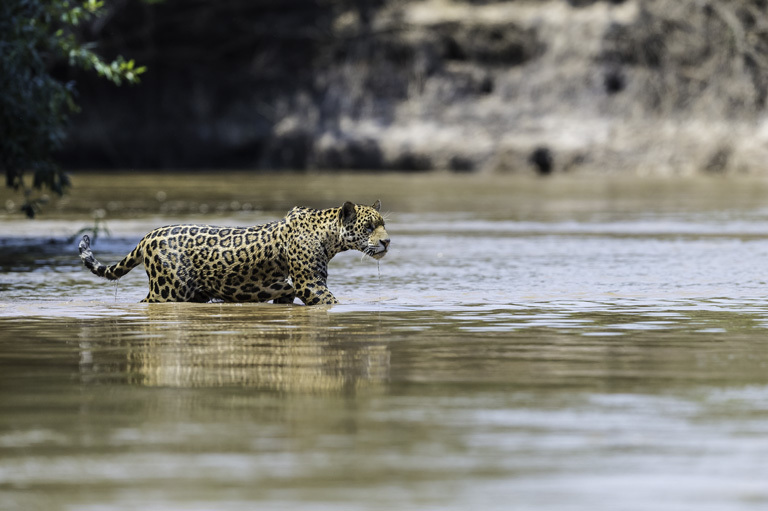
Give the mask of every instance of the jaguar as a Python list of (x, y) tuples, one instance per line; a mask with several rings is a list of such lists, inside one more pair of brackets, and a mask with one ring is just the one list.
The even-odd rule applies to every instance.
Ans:
[(327, 287), (328, 263), (338, 253), (349, 250), (357, 250), (374, 259), (380, 259), (388, 253), (390, 241), (380, 209), (381, 203), (378, 199), (371, 207), (347, 202), (340, 207), (325, 209), (294, 207), (283, 219), (251, 227), (226, 227), (184, 224), (170, 225), (154, 229), (141, 239), (133, 250), (119, 262), (110, 266), (100, 263), (93, 254), (89, 237), (85, 234), (79, 244), (80, 257), (85, 267), (97, 276), (112, 280), (119, 279), (140, 264), (144, 265), (149, 281), (149, 293), (141, 302), (254, 302), (293, 303), (297, 298), (306, 305), (333, 304), (339, 302)]

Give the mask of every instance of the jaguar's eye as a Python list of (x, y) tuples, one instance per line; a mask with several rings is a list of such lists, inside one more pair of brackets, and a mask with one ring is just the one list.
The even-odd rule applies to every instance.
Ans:
[(374, 228), (372, 224), (369, 224), (366, 228), (366, 232), (370, 234), (371, 233), (374, 231)]

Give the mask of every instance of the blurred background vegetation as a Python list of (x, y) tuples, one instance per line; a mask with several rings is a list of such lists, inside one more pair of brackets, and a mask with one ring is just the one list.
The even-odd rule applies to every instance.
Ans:
[[(68, 184), (59, 166), (70, 169), (387, 169), (413, 171), (446, 169), (457, 172), (611, 172), (667, 174), (764, 172), (768, 154), (768, 124), (764, 121), (768, 86), (768, 0), (163, 0), (64, 1), (4, 0), (0, 6), (2, 163), (9, 186), (28, 190), (37, 185), (59, 192)], [(141, 74), (141, 85), (117, 87), (113, 83), (137, 82)], [(25, 184), (24, 171), (36, 176)]]
[(100, 0), (90, 0), (79, 2), (35, 0), (4, 0), (0, 6), (0, 140), (0, 164), (6, 176), (6, 185), (24, 194), (21, 211), (31, 218), (44, 201), (43, 196), (33, 196), (34, 190), (47, 189), (61, 196), (69, 185), (69, 179), (56, 162), (54, 153), (64, 148), (71, 115), (79, 111), (76, 99), (77, 92), (74, 82), (57, 79), (54, 71), (56, 64), (65, 63), (69, 67), (85, 70), (116, 84), (127, 82), (136, 83), (145, 69), (119, 56), (108, 62), (92, 51), (92, 45), (84, 42), (80, 36), (84, 26), (103, 17), (105, 4)]

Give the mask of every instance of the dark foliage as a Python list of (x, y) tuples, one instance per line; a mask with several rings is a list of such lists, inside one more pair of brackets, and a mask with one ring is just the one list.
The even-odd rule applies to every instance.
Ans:
[[(106, 62), (77, 40), (75, 33), (80, 24), (94, 17), (103, 7), (102, 2), (92, 0), (80, 3), (61, 1), (29, 0), (3, 0), (0, 4), (0, 131), (0, 169), (5, 173), (7, 186), (24, 194), (21, 212), (33, 218), (46, 197), (36, 192), (49, 191), (61, 196), (70, 184), (68, 177), (55, 163), (54, 152), (62, 147), (69, 116), (77, 110), (75, 90), (73, 82), (63, 82), (51, 76), (51, 67), (58, 62), (96, 72), (100, 76), (119, 84), (124, 81), (135, 82), (144, 69), (134, 67), (133, 62), (117, 58), (111, 62)], [(28, 172), (32, 175), (31, 184), (24, 177)]]

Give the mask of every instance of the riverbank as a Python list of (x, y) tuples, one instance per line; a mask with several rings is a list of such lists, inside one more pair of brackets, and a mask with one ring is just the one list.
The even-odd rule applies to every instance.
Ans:
[[(766, 173), (768, 157), (768, 125), (764, 113), (768, 84), (763, 47), (768, 41), (760, 28), (768, 21), (745, 0), (717, 6), (699, 2), (519, 0), (514, 1), (428, 0), (401, 2), (392, 0), (364, 6), (297, 4), (301, 9), (223, 4), (205, 13), (203, 8), (169, 1), (114, 19), (100, 41), (105, 50), (133, 57), (150, 68), (140, 87), (115, 89), (87, 77), (78, 77), (83, 108), (74, 125), (62, 158), (68, 168), (234, 168), (311, 170), (448, 170), (453, 172), (533, 174), (574, 173), (666, 175)], [(129, 37), (134, 26), (145, 27), (149, 37)], [(195, 23), (204, 13), (209, 24)]]

